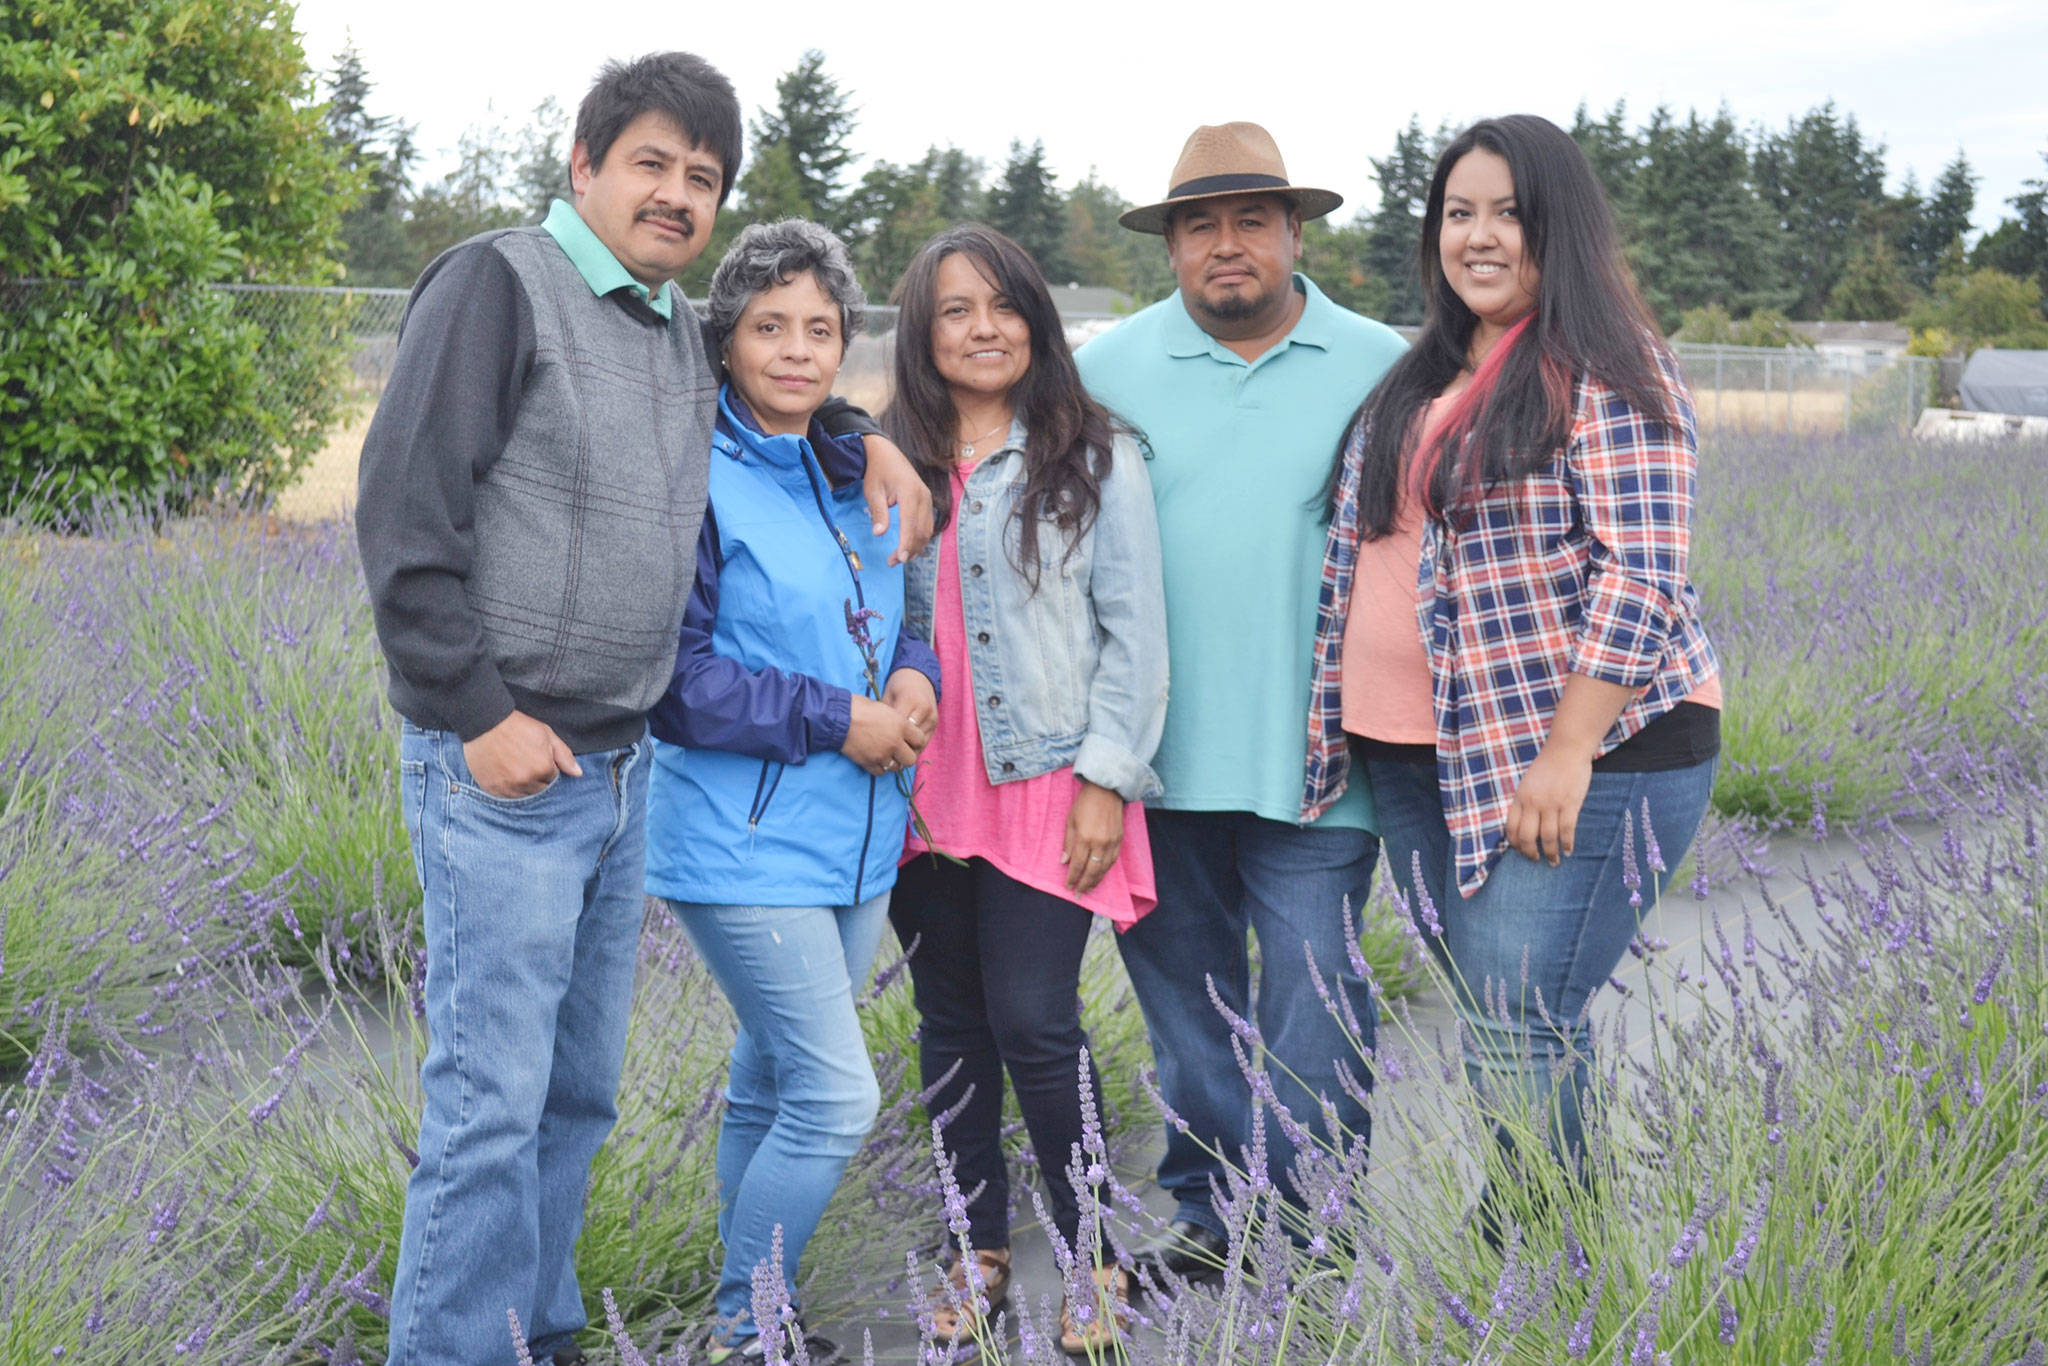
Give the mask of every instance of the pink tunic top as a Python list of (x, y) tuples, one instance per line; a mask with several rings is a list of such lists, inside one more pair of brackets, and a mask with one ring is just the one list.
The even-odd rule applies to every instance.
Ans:
[[(1341, 653), (1341, 725), (1346, 732), (1389, 743), (1434, 745), (1437, 740), (1430, 663), (1417, 619), (1418, 575), (1424, 520), (1404, 470), (1392, 534), (1359, 543)], [(1410, 455), (1448, 410), (1449, 393), (1432, 400), (1421, 413), (1421, 438), (1409, 447)], [(1684, 700), (1717, 709), (1723, 705), (1718, 674), (1696, 689)]]
[[(982, 857), (1012, 879), (1106, 917), (1122, 931), (1156, 906), (1156, 889), (1142, 802), (1125, 803), (1123, 841), (1116, 861), (1090, 893), (1075, 897), (1066, 886), (1067, 867), (1061, 863), (1068, 815), (1079, 783), (1070, 766), (1025, 779), (994, 785), (987, 778), (961, 600), (956, 522), (941, 537), (933, 618), (933, 646), (939, 660), (943, 685), (936, 733), (918, 760), (914, 801), (939, 851), (956, 858)], [(906, 837), (904, 862), (928, 848), (913, 826)], [(955, 505), (964, 501), (964, 471), (955, 467)]]

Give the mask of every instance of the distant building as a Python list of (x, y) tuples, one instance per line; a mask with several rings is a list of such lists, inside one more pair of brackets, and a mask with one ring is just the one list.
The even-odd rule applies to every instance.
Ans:
[(1820, 355), (1831, 357), (1872, 357), (1890, 359), (1904, 354), (1911, 340), (1910, 331), (1904, 324), (1894, 322), (1837, 321), (1793, 322), (1786, 325), (1790, 332), (1806, 341)]
[(1091, 286), (1069, 283), (1063, 286), (1053, 284), (1051, 291), (1056, 308), (1065, 320), (1122, 316), (1136, 311), (1137, 305), (1131, 297), (1119, 290), (1104, 286)]

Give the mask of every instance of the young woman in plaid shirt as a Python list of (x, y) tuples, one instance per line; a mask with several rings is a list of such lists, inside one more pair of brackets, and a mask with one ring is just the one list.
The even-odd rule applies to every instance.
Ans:
[(1361, 407), (1335, 469), (1319, 623), (1306, 819), (1337, 797), (1358, 762), (1374, 788), (1387, 864), (1421, 921), (1425, 940), (1457, 980), (1469, 1078), (1495, 1104), (1529, 1106), (1561, 1159), (1583, 1173), (1591, 1045), (1586, 1008), (1636, 933), (1641, 902), (1662, 888), (1689, 845), (1708, 801), (1719, 744), (1719, 671), (1687, 572), (1698, 458), (1693, 404), (1626, 269), (1603, 193), (1575, 142), (1551, 122), (1526, 114), (1476, 123), (1446, 149), (1432, 176), (1420, 256), (1429, 297), (1423, 334)]

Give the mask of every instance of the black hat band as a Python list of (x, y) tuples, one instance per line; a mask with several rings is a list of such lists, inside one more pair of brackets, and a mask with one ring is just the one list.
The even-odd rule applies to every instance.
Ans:
[(1259, 173), (1227, 173), (1196, 178), (1173, 187), (1169, 192), (1168, 200), (1233, 192), (1248, 192), (1288, 188), (1288, 181), (1283, 177)]

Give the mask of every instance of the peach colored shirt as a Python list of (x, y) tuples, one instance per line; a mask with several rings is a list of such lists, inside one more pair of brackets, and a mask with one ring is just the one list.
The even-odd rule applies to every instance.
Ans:
[[(1376, 540), (1360, 539), (1342, 648), (1342, 726), (1346, 732), (1390, 743), (1433, 745), (1436, 741), (1432, 676), (1417, 617), (1418, 570), (1422, 547), (1423, 518), (1406, 477), (1402, 479), (1394, 532)], [(1723, 704), (1718, 673), (1684, 699), (1719, 710)], [(1424, 409), (1419, 427), (1425, 440), (1445, 413), (1453, 393), (1438, 396)], [(1419, 439), (1404, 454), (1404, 476), (1408, 457), (1421, 444)]]
[[(1344, 731), (1389, 743), (1434, 745), (1437, 741), (1430, 664), (1417, 616), (1418, 569), (1422, 548), (1423, 516), (1409, 487), (1404, 468), (1420, 440), (1407, 447), (1394, 531), (1386, 537), (1359, 541), (1342, 648), (1341, 721)], [(1418, 427), (1425, 439), (1448, 407), (1446, 394), (1424, 408)]]

